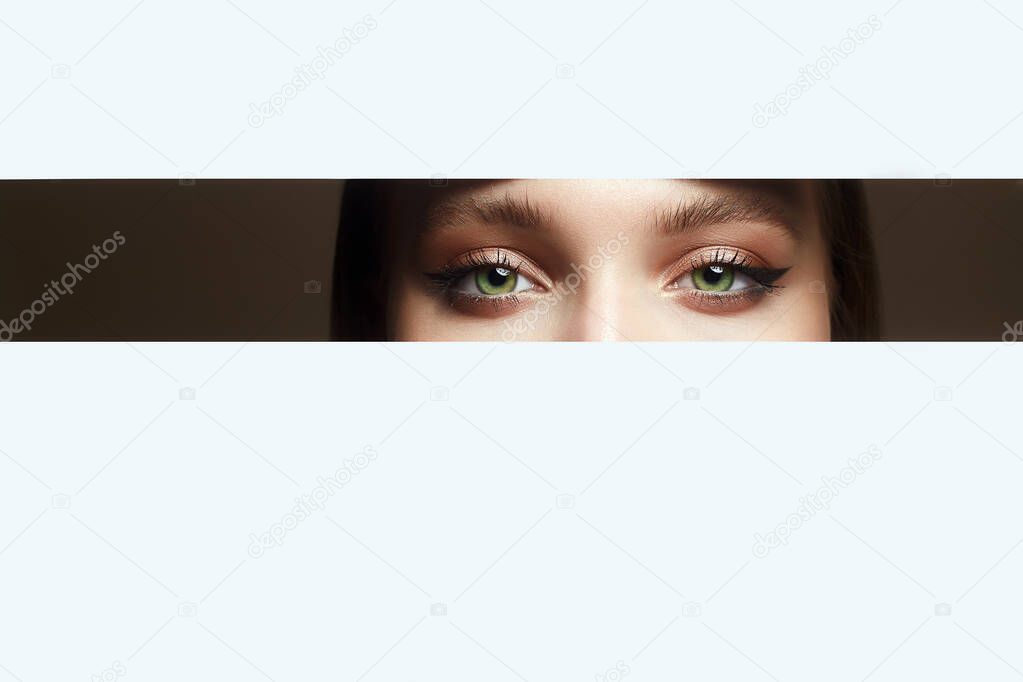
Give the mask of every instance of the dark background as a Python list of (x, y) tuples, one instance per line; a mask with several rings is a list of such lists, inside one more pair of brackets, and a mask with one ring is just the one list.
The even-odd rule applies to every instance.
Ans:
[[(0, 318), (10, 320), (40, 295), (51, 279), (59, 279), (68, 261), (80, 264), (93, 247), (120, 229), (128, 242), (37, 319), (32, 330), (18, 335), (19, 340), (317, 340), (329, 339), (331, 269), (343, 181), (199, 181), (192, 184), (160, 180), (156, 181), (0, 181)], [(891, 340), (1000, 340), (1005, 323), (1023, 319), (1023, 181), (867, 181), (866, 185), (882, 280), (884, 338)], [(306, 281), (322, 282), (321, 293), (305, 292)]]

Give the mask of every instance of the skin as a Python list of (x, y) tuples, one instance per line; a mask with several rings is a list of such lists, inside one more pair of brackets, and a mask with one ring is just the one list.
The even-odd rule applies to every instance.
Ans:
[[(830, 340), (829, 309), (822, 283), (829, 281), (828, 261), (812, 183), (777, 183), (657, 180), (516, 180), (454, 183), (444, 188), (421, 189), (395, 203), (388, 233), (388, 337), (397, 340), (572, 340), (576, 341), (733, 340)], [(492, 273), (496, 262), (517, 271), (519, 292), (498, 301), (483, 295), (468, 274), (446, 291), (425, 275), (484, 261), (483, 270)], [(739, 286), (758, 283), (737, 269), (730, 296), (717, 297), (696, 287), (697, 276), (719, 260), (744, 263), (763, 270), (784, 271), (768, 289)], [(719, 203), (744, 207), (740, 212), (712, 212), (681, 227), (677, 216), (698, 206)], [(543, 220), (527, 220), (513, 212), (489, 210), (504, 203), (527, 205)], [(772, 211), (747, 210), (767, 203)], [(465, 207), (489, 207), (481, 213)]]

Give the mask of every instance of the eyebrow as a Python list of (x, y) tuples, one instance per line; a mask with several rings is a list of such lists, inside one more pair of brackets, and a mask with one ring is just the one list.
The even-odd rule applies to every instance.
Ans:
[[(802, 234), (794, 217), (793, 198), (782, 187), (775, 190), (768, 186), (755, 188), (734, 187), (683, 194), (674, 207), (654, 211), (653, 218), (654, 227), (663, 234), (670, 235), (695, 231), (701, 228), (729, 223), (760, 224), (778, 228), (798, 239)], [(550, 210), (529, 201), (528, 197), (506, 193), (499, 195), (473, 195), (446, 200), (428, 208), (420, 230), (424, 234), (440, 229), (481, 223), (495, 225), (506, 225), (528, 229), (550, 229), (556, 222), (556, 217)]]
[(527, 197), (516, 197), (508, 194), (497, 196), (473, 196), (446, 201), (428, 209), (423, 227), (424, 231), (481, 222), (487, 224), (499, 224), (534, 229), (548, 229), (556, 222), (551, 212), (530, 202)]
[(704, 227), (729, 223), (763, 224), (782, 229), (796, 239), (801, 235), (787, 202), (780, 201), (767, 192), (750, 191), (718, 193), (683, 196), (674, 207), (660, 211), (655, 216), (655, 224), (658, 230), (665, 234), (678, 234), (694, 231)]

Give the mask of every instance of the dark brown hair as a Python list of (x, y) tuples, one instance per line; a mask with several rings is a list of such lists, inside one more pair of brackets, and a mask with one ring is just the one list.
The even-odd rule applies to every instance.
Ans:
[(880, 339), (880, 296), (876, 258), (868, 218), (863, 186), (859, 180), (817, 180), (820, 187), (819, 209), (823, 234), (830, 253), (829, 311), (832, 341), (875, 341)]
[[(427, 180), (348, 180), (344, 191), (334, 268), (333, 305), (333, 337), (342, 340), (386, 340), (387, 270), (385, 245), (387, 221), (394, 202), (407, 195), (401, 188), (426, 184)], [(831, 336), (834, 341), (878, 340), (880, 335), (880, 309), (877, 267), (869, 226), (862, 182), (854, 180), (814, 180), (818, 187), (820, 223), (830, 255), (830, 279), (828, 283)]]

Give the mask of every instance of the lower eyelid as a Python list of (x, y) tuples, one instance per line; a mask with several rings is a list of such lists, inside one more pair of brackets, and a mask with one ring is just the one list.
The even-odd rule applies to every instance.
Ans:
[(757, 284), (751, 287), (723, 292), (708, 292), (693, 288), (678, 288), (669, 290), (669, 294), (681, 304), (707, 313), (718, 312), (740, 312), (770, 296), (781, 292), (779, 288), (761, 285)]
[[(521, 294), (509, 294), (494, 296), (477, 295), (463, 292), (452, 292), (447, 301), (451, 307), (460, 312), (481, 317), (500, 317), (524, 309), (529, 303), (523, 299)], [(529, 292), (523, 292), (528, 296)]]

